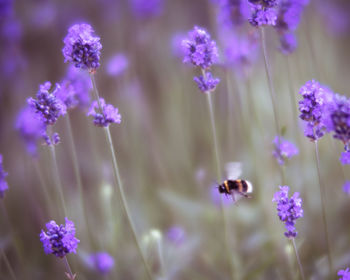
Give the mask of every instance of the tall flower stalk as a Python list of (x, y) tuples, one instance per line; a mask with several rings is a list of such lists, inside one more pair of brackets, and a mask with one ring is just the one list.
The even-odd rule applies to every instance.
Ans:
[(141, 247), (131, 215), (125, 194), (123, 184), (120, 175), (113, 143), (109, 127), (111, 123), (121, 123), (121, 115), (118, 113), (118, 109), (114, 107), (110, 104), (106, 104), (99, 94), (95, 79), (95, 74), (100, 65), (100, 55), (102, 47), (99, 37), (94, 35), (94, 29), (88, 24), (76, 24), (69, 28), (68, 33), (64, 40), (65, 45), (62, 51), (65, 58), (65, 62), (72, 62), (76, 67), (88, 70), (92, 82), (94, 95), (96, 100), (93, 101), (88, 114), (94, 117), (94, 124), (100, 127), (104, 127), (105, 134), (110, 148), (112, 158), (114, 175), (117, 182), (116, 188), (120, 195), (122, 207), (124, 211), (131, 229), (133, 237), (138, 249), (147, 273), (148, 279), (153, 279), (151, 271), (148, 265)]
[[(200, 69), (202, 75), (198, 77), (194, 76), (194, 80), (197, 84), (199, 90), (205, 94), (206, 94), (209, 114), (210, 118), (213, 143), (214, 148), (213, 151), (213, 155), (215, 159), (216, 173), (217, 181), (221, 182), (222, 173), (219, 147), (215, 122), (214, 112), (211, 95), (220, 81), (220, 79), (213, 77), (212, 73), (209, 70), (212, 65), (218, 61), (218, 51), (215, 40), (213, 41), (207, 31), (199, 27), (195, 26), (188, 34), (188, 38), (182, 41), (182, 46), (184, 54), (183, 62), (190, 64)], [(232, 278), (234, 278), (234, 272), (229, 245), (228, 224), (227, 217), (221, 196), (220, 195), (221, 203), (220, 202), (223, 222), (225, 246)]]

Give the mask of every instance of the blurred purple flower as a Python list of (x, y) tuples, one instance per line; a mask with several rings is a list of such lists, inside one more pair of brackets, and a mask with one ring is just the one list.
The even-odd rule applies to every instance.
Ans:
[(217, 185), (212, 185), (210, 189), (210, 196), (212, 201), (216, 206), (220, 207), (221, 203), (221, 199), (224, 206), (231, 205), (233, 202), (233, 200), (231, 196), (227, 195), (222, 195), (219, 193)]
[(342, 164), (345, 165), (350, 164), (350, 151), (344, 151), (346, 152), (342, 152), (341, 155), (340, 159), (339, 159)]
[(3, 198), (6, 190), (8, 189), (8, 185), (5, 179), (8, 175), (8, 173), (4, 171), (3, 166), (3, 158), (1, 154), (0, 155), (0, 198)]
[(339, 270), (337, 274), (339, 276), (340, 276), (339, 280), (350, 280), (350, 272), (349, 268), (347, 268), (343, 270)]
[(310, 138), (312, 140), (316, 140), (324, 135), (326, 127), (322, 121), (322, 116), (324, 112), (326, 106), (332, 99), (333, 93), (327, 88), (321, 85), (316, 80), (312, 80), (307, 82), (304, 86), (302, 86), (299, 92), (303, 96), (303, 100), (299, 101), (299, 111), (302, 113), (298, 116), (306, 123), (306, 125), (304, 133), (306, 137)]
[(284, 222), (287, 231), (284, 233), (287, 238), (295, 238), (297, 235), (294, 225), (295, 225), (295, 220), (301, 217), (303, 217), (302, 200), (299, 196), (298, 192), (294, 193), (290, 199), (288, 198), (289, 186), (279, 186), (280, 190), (275, 193), (272, 201), (277, 203), (277, 209), (280, 220)]
[(274, 146), (273, 155), (277, 160), (280, 165), (284, 164), (286, 159), (289, 159), (299, 153), (298, 148), (292, 143), (286, 140), (282, 137), (280, 137), (276, 136), (273, 142)]
[(205, 79), (203, 76), (195, 77), (194, 76), (194, 81), (197, 83), (199, 90), (205, 93), (208, 93), (214, 91), (217, 85), (220, 81), (220, 79), (219, 78), (215, 78), (213, 77), (211, 72), (206, 72), (206, 74)]
[(65, 62), (71, 62), (78, 68), (88, 69), (90, 72), (94, 72), (100, 65), (99, 61), (100, 59), (100, 52), (102, 48), (99, 37), (93, 35), (94, 31), (92, 27), (88, 24), (76, 24), (69, 28), (67, 36), (64, 39), (64, 47), (62, 50), (65, 60)]
[(167, 239), (169, 240), (176, 245), (182, 245), (186, 238), (186, 233), (184, 229), (182, 227), (178, 226), (171, 226), (173, 227), (169, 228), (166, 234)]
[(346, 181), (343, 186), (343, 189), (344, 193), (348, 194), (349, 196), (350, 194), (350, 181)]
[(118, 111), (118, 108), (116, 108), (112, 105), (110, 104), (106, 104), (104, 99), (100, 97), (100, 103), (102, 111), (102, 113), (97, 111), (99, 111), (100, 110), (98, 102), (96, 100), (92, 102), (91, 106), (87, 115), (90, 116), (90, 115), (94, 117), (94, 124), (97, 126), (102, 127), (106, 127), (110, 125), (108, 124), (115, 123), (121, 123), (121, 116)]
[(215, 41), (211, 40), (211, 38), (207, 31), (199, 27), (195, 26), (193, 30), (188, 33), (188, 38), (182, 41), (182, 47), (184, 52), (184, 56), (183, 63), (190, 63), (203, 69), (209, 68), (213, 63), (217, 62), (218, 58), (218, 50)]
[(13, 13), (13, 0), (0, 0), (0, 19), (1, 19), (5, 18), (9, 16)]
[(280, 49), (283, 54), (287, 55), (293, 53), (297, 47), (297, 41), (296, 37), (294, 33), (291, 33), (287, 32), (289, 33), (284, 33), (280, 35)]
[(349, 15), (350, 11), (350, 4), (348, 1), (342, 2), (338, 1), (334, 1), (323, 1), (321, 5), (316, 5), (319, 10), (326, 29), (330, 35), (335, 36), (348, 35), (350, 27), (350, 19)]
[(218, 22), (220, 26), (224, 26), (231, 29), (231, 28), (236, 27), (241, 25), (248, 19), (250, 14), (250, 10), (248, 2), (245, 0), (223, 0), (219, 3), (218, 18)]
[(16, 121), (15, 128), (19, 133), (22, 139), (25, 143), (27, 148), (28, 153), (32, 156), (37, 156), (37, 141), (42, 138), (45, 133), (46, 129), (46, 125), (36, 113), (29, 107), (27, 106), (21, 110), (18, 115)]
[(136, 16), (140, 18), (147, 18), (154, 17), (160, 15), (163, 10), (164, 2), (164, 0), (131, 0), (130, 3), (131, 1), (132, 10), (135, 15)]
[(43, 122), (47, 125), (51, 125), (55, 124), (59, 116), (66, 114), (66, 107), (62, 101), (55, 96), (60, 89), (60, 85), (57, 83), (55, 89), (50, 93), (49, 91), (51, 87), (51, 82), (46, 82), (39, 86), (39, 90), (36, 95), (37, 99), (32, 98), (28, 98), (27, 101), (29, 105), (34, 111), (34, 112), (38, 114)]
[(40, 234), (40, 240), (43, 244), (45, 254), (53, 254), (57, 257), (63, 258), (66, 254), (71, 253), (76, 253), (77, 246), (80, 241), (75, 236), (75, 232), (76, 232), (74, 223), (67, 218), (65, 218), (65, 225), (61, 224), (62, 225), (58, 226), (55, 221), (51, 220), (50, 222), (46, 224), (47, 231), (42, 230)]
[(88, 262), (91, 268), (104, 275), (108, 274), (113, 268), (114, 266), (114, 261), (113, 257), (106, 252), (98, 252), (94, 254), (91, 254), (88, 261)]
[(118, 53), (118, 54), (113, 55), (109, 60), (106, 66), (106, 72), (111, 76), (117, 76), (121, 74), (128, 68), (129, 64), (128, 58), (123, 54), (122, 53)]
[(60, 138), (59, 134), (55, 132), (55, 133), (52, 134), (51, 139), (49, 135), (45, 134), (43, 137), (47, 145), (49, 146), (53, 145), (51, 146), (58, 145), (60, 142)]
[(67, 109), (71, 109), (77, 107), (75, 106), (87, 107), (90, 102), (89, 92), (92, 88), (91, 79), (85, 71), (81, 71), (77, 68), (72, 65), (70, 65), (67, 70), (66, 77), (62, 80), (60, 84), (60, 88), (57, 92), (57, 97), (66, 105)]

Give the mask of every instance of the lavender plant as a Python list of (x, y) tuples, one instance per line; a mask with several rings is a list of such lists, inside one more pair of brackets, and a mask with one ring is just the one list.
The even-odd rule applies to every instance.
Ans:
[(277, 135), (273, 142), (274, 146), (273, 155), (276, 159), (277, 161), (280, 165), (284, 165), (286, 160), (291, 158), (299, 153), (299, 151), (297, 147), (292, 143), (288, 141), (283, 138), (279, 139)]
[(94, 269), (97, 272), (103, 275), (106, 275), (110, 273), (114, 266), (114, 260), (112, 256), (106, 252), (96, 252), (98, 253), (90, 254), (88, 262), (90, 267)]

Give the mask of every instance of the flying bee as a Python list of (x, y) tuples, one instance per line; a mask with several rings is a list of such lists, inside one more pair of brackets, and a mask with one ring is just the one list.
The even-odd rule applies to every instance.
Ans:
[(225, 165), (228, 178), (227, 176), (228, 179), (218, 186), (219, 193), (224, 194), (227, 196), (231, 195), (234, 202), (238, 201), (241, 197), (252, 198), (248, 194), (252, 193), (253, 189), (252, 183), (246, 180), (238, 179), (242, 172), (241, 163), (237, 162), (230, 162)]

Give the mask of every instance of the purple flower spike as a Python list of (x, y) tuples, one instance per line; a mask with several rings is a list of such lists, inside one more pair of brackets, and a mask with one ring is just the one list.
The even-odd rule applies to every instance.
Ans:
[(65, 218), (65, 225), (61, 224), (59, 227), (53, 220), (46, 224), (47, 231), (46, 233), (43, 229), (40, 234), (40, 240), (43, 244), (45, 254), (52, 254), (58, 257), (63, 258), (66, 254), (71, 253), (76, 253), (77, 246), (80, 241), (75, 236), (75, 226), (73, 222)]
[(114, 266), (114, 260), (112, 256), (105, 252), (97, 252), (99, 253), (91, 254), (88, 261), (91, 267), (98, 272), (104, 275), (108, 274), (113, 268)]
[(339, 280), (350, 280), (350, 272), (349, 268), (347, 268), (343, 270), (339, 270), (337, 274), (339, 276), (340, 276)]
[(121, 116), (118, 111), (118, 108), (112, 107), (114, 106), (110, 104), (106, 104), (104, 99), (100, 97), (100, 103), (102, 111), (102, 113), (98, 111), (100, 110), (98, 102), (96, 100), (92, 102), (90, 109), (87, 115), (90, 116), (90, 115), (94, 117), (94, 124), (97, 126), (102, 127), (106, 127), (110, 125), (108, 124), (115, 123), (121, 124)]
[(67, 36), (64, 39), (64, 47), (62, 50), (65, 60), (65, 62), (71, 62), (78, 68), (88, 69), (89, 71), (94, 72), (100, 65), (99, 61), (100, 59), (100, 52), (102, 48), (99, 37), (93, 35), (94, 31), (92, 27), (88, 24), (76, 24), (69, 28)]
[(122, 74), (128, 67), (129, 66), (129, 62), (128, 58), (124, 54), (120, 53), (113, 55), (109, 60), (106, 67), (106, 72), (111, 76), (118, 76)]
[(182, 245), (186, 238), (186, 234), (185, 230), (181, 227), (177, 226), (171, 226), (173, 227), (169, 228), (166, 235), (169, 240), (176, 245)]
[(5, 191), (8, 189), (8, 185), (5, 179), (7, 177), (8, 173), (4, 171), (3, 166), (3, 159), (1, 153), (0, 155), (0, 198), (3, 198), (4, 196)]
[(50, 93), (49, 91), (51, 87), (51, 82), (46, 82), (39, 86), (39, 90), (37, 94), (37, 99), (29, 98), (27, 101), (29, 105), (38, 115), (45, 124), (46, 125), (51, 125), (55, 124), (59, 116), (66, 114), (66, 107), (62, 101), (56, 97), (57, 91), (60, 91), (60, 87), (57, 83), (54, 90)]
[(70, 65), (67, 72), (66, 76), (60, 84), (61, 86), (57, 93), (57, 97), (66, 105), (67, 109), (72, 109), (78, 106), (83, 107), (87, 107), (90, 102), (89, 92), (92, 88), (91, 80), (89, 76), (85, 71), (81, 71), (74, 66)]
[(265, 25), (269, 25), (273, 26), (276, 25), (277, 17), (277, 11), (275, 8), (277, 5), (278, 0), (249, 0), (250, 5), (251, 7), (251, 11), (252, 13), (250, 18), (249, 21), (252, 25), (257, 27)]
[(199, 90), (205, 93), (208, 93), (214, 91), (217, 85), (220, 81), (220, 79), (219, 78), (215, 78), (213, 77), (211, 72), (208, 72), (207, 71), (205, 79), (203, 76), (198, 77), (194, 77), (194, 81), (197, 83)]
[(215, 41), (211, 40), (211, 38), (207, 31), (199, 27), (195, 26), (193, 30), (188, 33), (188, 39), (182, 40), (182, 45), (185, 56), (183, 60), (184, 63), (190, 63), (203, 69), (207, 69), (213, 64), (217, 62), (218, 58), (218, 50)]
[(327, 104), (332, 100), (333, 93), (329, 89), (325, 87), (320, 85), (318, 81), (313, 80), (308, 82), (303, 86), (302, 86), (299, 92), (303, 97), (303, 100), (299, 101), (299, 110), (301, 113), (299, 116), (306, 124), (304, 133), (306, 137), (310, 138), (312, 140), (316, 140), (324, 135), (326, 127), (323, 121), (322, 115), (323, 115)]
[(22, 139), (25, 143), (27, 148), (28, 153), (32, 156), (37, 156), (37, 141), (42, 138), (45, 134), (46, 126), (42, 119), (29, 107), (27, 106), (21, 110), (18, 115), (15, 126), (16, 129), (19, 133)]
[(342, 152), (341, 155), (340, 159), (339, 159), (342, 164), (345, 165), (350, 164), (350, 151), (344, 151), (346, 152)]
[(339, 95), (335, 94), (332, 101), (328, 103), (325, 111), (324, 118), (324, 122), (328, 132), (333, 132), (333, 137), (342, 141), (345, 146), (345, 150), (349, 150), (350, 138), (350, 100), (344, 96)]
[(285, 33), (280, 36), (280, 49), (283, 54), (286, 55), (293, 53), (297, 47), (297, 40), (294, 33)]
[(350, 181), (346, 181), (343, 186), (343, 189), (344, 193), (348, 194), (349, 196), (350, 194)]
[(276, 136), (273, 142), (274, 146), (273, 156), (275, 157), (280, 165), (284, 164), (286, 159), (289, 159), (299, 153), (298, 148), (292, 143), (288, 141), (281, 137)]
[(277, 191), (274, 195), (273, 202), (277, 202), (277, 209), (280, 220), (284, 222), (287, 231), (284, 233), (287, 238), (294, 238), (297, 236), (297, 232), (294, 226), (296, 219), (303, 217), (302, 200), (299, 196), (298, 192), (294, 193), (290, 199), (288, 198), (289, 186), (280, 186), (280, 191)]

